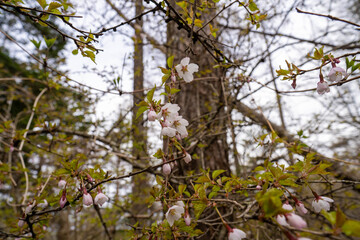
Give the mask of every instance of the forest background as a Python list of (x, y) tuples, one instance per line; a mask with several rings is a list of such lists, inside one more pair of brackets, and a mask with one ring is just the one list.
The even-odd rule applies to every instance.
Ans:
[[(1, 0), (0, 97), (0, 207), (1, 211), (0, 238), (53, 239), (224, 239), (241, 239), (245, 233), (248, 239), (359, 239), (360, 226), (359, 217), (360, 114), (359, 63), (359, 1), (310, 1), (306, 0), (282, 1), (210, 1), (200, 0), (178, 1), (135, 0), (129, 1)], [(317, 211), (316, 204), (327, 198), (331, 199), (330, 207)], [(308, 212), (300, 217), (301, 210), (294, 210), (302, 203)], [(289, 204), (295, 209), (288, 210), (282, 204)], [(241, 229), (241, 234), (233, 229)]]

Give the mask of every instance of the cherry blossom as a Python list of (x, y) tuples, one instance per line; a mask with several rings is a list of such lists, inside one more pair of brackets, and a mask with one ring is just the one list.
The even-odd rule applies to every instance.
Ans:
[(158, 114), (155, 114), (157, 113), (153, 110), (150, 110), (148, 113), (148, 120), (151, 121), (156, 121), (154, 120), (158, 119)]
[(280, 214), (276, 216), (276, 220), (280, 225), (288, 227), (290, 226), (287, 222), (285, 216), (281, 214)]
[(246, 234), (245, 232), (241, 230), (236, 228), (232, 228), (228, 227), (228, 239), (231, 240), (242, 240), (240, 239), (246, 238)]
[(167, 103), (161, 108), (162, 116), (165, 117), (163, 118), (171, 121), (173, 119), (177, 116), (178, 116), (178, 111), (180, 110), (180, 106), (179, 108), (178, 104)]
[(102, 206), (103, 204), (109, 200), (109, 199), (106, 195), (101, 192), (100, 192), (95, 196), (94, 203), (94, 204)]
[(317, 83), (317, 90), (318, 94), (323, 95), (325, 93), (330, 92), (330, 89), (328, 83), (325, 81), (321, 82), (321, 81)]
[(65, 180), (61, 180), (58, 182), (58, 186), (60, 189), (64, 189), (66, 185), (67, 182)]
[(184, 79), (184, 81), (188, 83), (192, 81), (194, 77), (193, 76), (194, 72), (198, 72), (199, 67), (197, 64), (191, 63), (190, 62), (190, 58), (188, 57), (186, 57), (181, 60), (181, 62), (175, 68), (179, 76), (179, 77)]
[(177, 131), (181, 136), (183, 138), (188, 136), (188, 133), (186, 127), (187, 126), (189, 125), (188, 121), (181, 116), (175, 116), (173, 120), (172, 121), (172, 125)]
[(86, 188), (83, 188), (83, 204), (86, 206), (91, 206), (93, 204), (93, 200), (91, 195), (87, 192)]
[(65, 205), (67, 201), (66, 194), (66, 188), (65, 188), (62, 193), (62, 195), (59, 202), (60, 203), (60, 207), (63, 208), (64, 208)]
[(22, 228), (24, 226), (25, 222), (25, 221), (21, 219), (19, 220), (17, 226), (18, 224), (18, 227)]
[(176, 129), (175, 129), (171, 127), (164, 127), (161, 132), (162, 137), (163, 136), (174, 137), (176, 134)]
[(318, 213), (323, 209), (326, 211), (329, 211), (330, 209), (330, 203), (334, 202), (334, 200), (330, 198), (321, 196), (318, 196), (313, 200), (312, 205), (313, 207), (315, 212)]
[(46, 199), (45, 198), (43, 202), (38, 204), (37, 206), (42, 209), (46, 208), (48, 205), (48, 203)]
[(305, 207), (303, 203), (302, 202), (297, 200), (296, 204), (296, 208), (298, 212), (302, 214), (306, 214), (308, 211)]
[(259, 185), (257, 185), (256, 188), (256, 190), (261, 190), (263, 188)]
[(181, 216), (184, 212), (184, 206), (175, 205), (169, 208), (166, 214), (166, 218), (170, 226), (173, 226), (174, 222), (181, 218)]
[(168, 164), (164, 164), (162, 167), (164, 175), (169, 175), (171, 172), (171, 168), (170, 164), (166, 163)]
[(282, 205), (282, 208), (289, 211), (293, 211), (293, 209), (291, 205), (287, 203), (286, 203)]
[(305, 220), (301, 217), (300, 216), (293, 213), (289, 213), (291, 214), (285, 214), (285, 218), (286, 218), (288, 224), (293, 227), (299, 229), (306, 228), (307, 226), (307, 224)]
[(312, 239), (304, 237), (301, 237), (296, 240), (312, 240)]
[(191, 155), (190, 154), (186, 152), (185, 155), (186, 156), (182, 159), (187, 163), (188, 163), (192, 161)]
[(346, 75), (346, 72), (343, 68), (339, 67), (335, 67), (337, 66), (333, 67), (330, 71), (328, 75), (330, 83), (331, 82), (336, 82), (340, 81), (343, 77), (344, 76)]
[(36, 203), (36, 201), (32, 202), (34, 203), (28, 205), (25, 209), (25, 214), (29, 214), (32, 210), (34, 207)]
[(184, 221), (187, 226), (190, 226), (191, 224), (191, 218), (187, 210), (186, 209), (184, 216)]

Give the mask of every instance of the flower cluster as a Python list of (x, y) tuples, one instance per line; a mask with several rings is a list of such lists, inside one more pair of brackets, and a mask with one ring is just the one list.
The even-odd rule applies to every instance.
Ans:
[[(330, 82), (338, 82), (343, 79), (342, 78), (346, 76), (346, 72), (343, 68), (339, 67), (336, 66), (336, 64), (340, 62), (338, 59), (331, 59), (332, 63), (332, 68), (329, 73), (328, 76)], [(330, 89), (328, 83), (325, 81), (324, 80), (322, 74), (320, 74), (320, 80), (317, 84), (317, 93), (321, 95), (325, 93), (330, 92)]]
[[(279, 214), (276, 216), (276, 220), (280, 225), (288, 227), (289, 226), (291, 226), (298, 229), (306, 228), (307, 227), (307, 223), (306, 222), (303, 218), (296, 214), (292, 212), (291, 213)], [(293, 211), (293, 208), (288, 204), (286, 203), (281, 207), (285, 210), (289, 211)]]

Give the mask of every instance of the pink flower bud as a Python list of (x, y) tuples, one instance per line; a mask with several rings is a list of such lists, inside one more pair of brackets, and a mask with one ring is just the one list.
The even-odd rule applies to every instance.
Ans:
[(67, 182), (65, 180), (61, 180), (58, 182), (58, 186), (60, 189), (64, 189), (66, 185)]
[(317, 90), (318, 94), (323, 95), (325, 93), (330, 92), (330, 89), (327, 82), (323, 81), (324, 82), (318, 82), (317, 85)]
[(91, 206), (93, 204), (93, 200), (91, 195), (87, 192), (85, 186), (83, 189), (83, 204), (86, 206)]
[(244, 238), (246, 238), (246, 233), (241, 230), (236, 228), (232, 228), (226, 224), (225, 227), (227, 228), (228, 232), (228, 239), (231, 240), (240, 240)]
[(17, 222), (19, 223), (17, 224), (19, 228), (22, 228), (24, 226), (25, 222), (25, 221), (21, 219)]
[(187, 164), (188, 163), (192, 161), (191, 155), (190, 154), (186, 152), (185, 155), (184, 160)]
[(165, 164), (162, 166), (164, 175), (169, 175), (171, 172), (171, 168), (170, 164), (166, 163), (168, 164)]
[(186, 225), (189, 226), (191, 225), (191, 218), (188, 212), (186, 211), (184, 216), (184, 220)]
[(157, 119), (157, 115), (155, 111), (151, 110), (148, 112), (148, 120), (151, 121), (155, 121)]
[(109, 200), (109, 198), (104, 194), (100, 192), (100, 193), (97, 194), (94, 201), (94, 204), (102, 206), (103, 204)]
[(303, 203), (301, 201), (297, 201), (299, 202), (296, 202), (296, 207), (297, 211), (301, 214), (306, 214), (308, 211), (305, 207)]
[(63, 208), (64, 208), (65, 205), (67, 201), (66, 194), (66, 188), (65, 188), (62, 193), (62, 195), (60, 199), (60, 207)]
[(261, 190), (263, 188), (259, 185), (257, 185), (256, 188), (256, 190)]
[(295, 213), (291, 213), (289, 214), (285, 214), (286, 219), (289, 224), (293, 227), (299, 229), (306, 228), (307, 226), (307, 224), (305, 220), (298, 215), (294, 214)]

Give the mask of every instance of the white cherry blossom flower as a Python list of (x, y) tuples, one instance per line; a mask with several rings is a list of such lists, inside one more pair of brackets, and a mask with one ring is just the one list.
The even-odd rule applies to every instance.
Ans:
[(339, 67), (333, 67), (330, 71), (328, 75), (330, 83), (331, 82), (336, 82), (340, 81), (343, 77), (344, 76), (346, 75), (346, 71), (343, 68)]
[(84, 190), (83, 199), (83, 204), (86, 206), (91, 206), (93, 204), (93, 200), (92, 196), (88, 193), (86, 192), (88, 191)]
[(48, 203), (46, 199), (45, 198), (43, 202), (38, 204), (37, 206), (42, 209), (46, 208), (48, 205)]
[(157, 115), (155, 111), (151, 110), (148, 112), (148, 120), (151, 121), (155, 121), (157, 119)]
[(334, 200), (330, 198), (321, 196), (319, 196), (313, 200), (312, 205), (314, 209), (315, 212), (318, 213), (323, 209), (326, 211), (329, 211), (330, 209), (330, 203), (334, 202)]
[(174, 222), (181, 218), (181, 215), (185, 212), (184, 207), (177, 205), (173, 205), (175, 206), (170, 207), (167, 212), (166, 214), (166, 218), (170, 226), (173, 226)]
[(190, 62), (190, 58), (188, 57), (186, 57), (181, 60), (181, 62), (175, 68), (179, 76), (179, 77), (184, 79), (184, 81), (188, 83), (192, 81), (194, 77), (193, 76), (194, 72), (198, 72), (199, 67), (197, 64), (191, 63)]
[(323, 81), (324, 82), (318, 82), (317, 85), (317, 90), (318, 94), (323, 95), (325, 93), (331, 92), (330, 91), (330, 90), (329, 86), (327, 82)]
[(188, 121), (181, 116), (177, 116), (172, 120), (172, 124), (173, 126), (181, 136), (183, 138), (188, 136), (188, 133), (186, 127), (187, 126), (189, 125)]
[(171, 127), (164, 127), (161, 132), (162, 137), (163, 136), (174, 137), (176, 134), (176, 129), (175, 129)]
[(187, 163), (191, 162), (192, 160), (191, 155), (190, 154), (186, 152), (185, 156), (183, 160)]
[(290, 226), (287, 222), (285, 216), (281, 214), (280, 214), (276, 216), (276, 220), (280, 225), (288, 227)]
[(240, 240), (244, 238), (246, 238), (246, 233), (243, 231), (239, 229), (235, 228), (233, 229), (231, 230), (233, 231), (229, 231), (228, 238), (230, 240)]
[(109, 200), (109, 198), (104, 194), (100, 192), (101, 193), (99, 193), (95, 196), (94, 203), (94, 204), (102, 206), (103, 204)]
[(178, 111), (180, 110), (180, 106), (179, 108), (178, 104), (166, 103), (161, 109), (162, 115), (164, 118), (164, 119), (172, 121), (170, 120), (174, 119), (177, 115), (178, 117)]
[(65, 180), (61, 180), (58, 182), (58, 186), (60, 189), (64, 189), (66, 185), (66, 181)]
[(34, 207), (36, 203), (36, 201), (32, 202), (34, 203), (28, 205), (25, 209), (25, 214), (30, 214), (28, 213), (32, 212), (32, 210)]
[(191, 218), (189, 214), (188, 213), (185, 217), (184, 215), (184, 220), (186, 225), (189, 226), (191, 225)]

